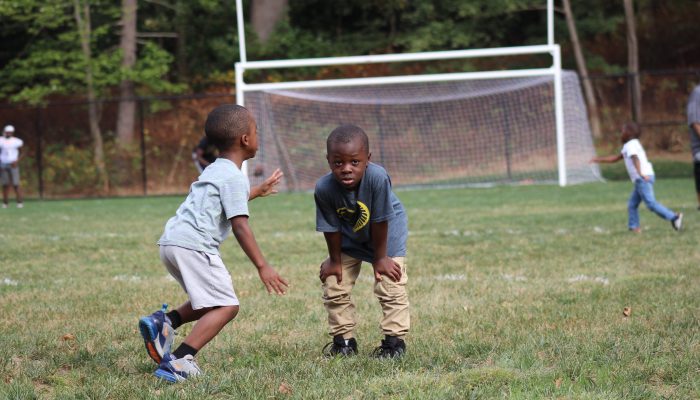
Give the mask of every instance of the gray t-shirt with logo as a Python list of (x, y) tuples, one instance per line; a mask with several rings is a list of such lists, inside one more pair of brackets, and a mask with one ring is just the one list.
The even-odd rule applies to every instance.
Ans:
[(243, 215), (249, 216), (248, 201), (250, 193), (250, 185), (248, 179), (232, 161), (224, 158), (218, 158), (203, 171), (198, 180), (191, 185), (188, 196), (178, 209), (175, 216), (168, 220), (158, 245), (173, 245), (189, 249), (218, 255), (221, 242), (231, 233), (231, 225), (229, 220), (234, 217)]
[(689, 98), (687, 108), (687, 112), (690, 140), (692, 152), (695, 158), (695, 162), (700, 162), (700, 156), (697, 155), (700, 153), (700, 138), (697, 132), (694, 131), (692, 124), (696, 123), (700, 123), (700, 85), (697, 85), (692, 92)]
[(342, 232), (342, 252), (366, 262), (372, 262), (374, 258), (374, 251), (370, 227), (371, 223), (388, 221), (387, 257), (402, 257), (406, 255), (406, 245), (408, 233), (408, 225), (407, 216), (402, 204), (392, 190), (390, 178), (385, 169), (370, 162), (357, 189), (350, 192), (334, 179), (331, 173), (324, 176), (317, 181), (314, 194), (316, 205), (316, 230), (320, 232)]

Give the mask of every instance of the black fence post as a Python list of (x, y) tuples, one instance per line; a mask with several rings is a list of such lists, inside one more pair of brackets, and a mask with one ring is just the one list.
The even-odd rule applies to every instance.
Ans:
[(141, 160), (142, 184), (143, 186), (143, 194), (145, 197), (148, 193), (147, 186), (147, 173), (146, 152), (145, 139), (144, 116), (144, 110), (143, 99), (139, 98), (138, 97), (139, 111), (140, 134)]
[(513, 181), (512, 171), (511, 148), (511, 132), (510, 125), (507, 119), (507, 104), (501, 95), (498, 99), (498, 105), (501, 110), (501, 119), (504, 138), (504, 155), (506, 163), (506, 167), (507, 177), (508, 181)]
[(37, 144), (37, 148), (36, 152), (38, 175), (38, 184), (39, 198), (44, 199), (43, 167), (43, 144), (42, 119), (42, 115), (41, 108), (38, 107), (36, 108), (35, 125)]

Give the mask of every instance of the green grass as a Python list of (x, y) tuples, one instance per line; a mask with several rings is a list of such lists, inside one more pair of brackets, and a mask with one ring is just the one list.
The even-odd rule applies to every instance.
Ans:
[[(115, 399), (148, 398), (216, 399), (437, 399), (498, 398), (643, 399), (700, 397), (700, 213), (696, 211), (691, 179), (659, 179), (656, 185), (657, 198), (671, 208), (686, 212), (686, 229), (678, 235), (668, 224), (645, 209), (641, 210), (643, 233), (637, 236), (626, 231), (626, 199), (631, 186), (627, 181), (569, 187), (533, 186), (398, 192), (409, 213), (410, 229), (408, 266), (412, 321), (406, 357), (399, 361), (376, 361), (367, 356), (379, 342), (379, 307), (372, 294), (370, 266), (365, 266), (355, 291), (359, 315), (358, 338), (361, 356), (345, 360), (326, 360), (319, 354), (328, 340), (317, 270), (326, 250), (322, 236), (314, 232), (314, 206), (311, 194), (283, 194), (251, 203), (253, 229), (266, 256), (293, 284), (288, 296), (268, 296), (233, 237), (224, 242), (223, 253), (242, 304), (238, 318), (197, 355), (205, 377), (174, 386), (157, 381), (137, 330), (137, 318), (158, 308), (163, 301), (176, 306), (186, 298), (177, 284), (167, 278), (154, 244), (182, 197), (29, 202), (24, 209), (0, 210), (0, 398)], [(632, 307), (631, 317), (623, 317), (623, 307)], [(180, 339), (192, 328), (180, 328)], [(292, 394), (279, 389), (284, 383)]]

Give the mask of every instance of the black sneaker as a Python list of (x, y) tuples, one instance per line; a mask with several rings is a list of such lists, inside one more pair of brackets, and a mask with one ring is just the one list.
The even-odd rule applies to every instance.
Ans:
[(393, 336), (386, 336), (386, 338), (382, 341), (380, 346), (374, 349), (372, 356), (376, 358), (400, 358), (405, 354), (406, 350), (406, 346), (404, 340)]
[(324, 347), (322, 351), (324, 356), (327, 357), (343, 356), (343, 357), (355, 355), (357, 354), (357, 343), (355, 338), (351, 338), (346, 341), (341, 335), (336, 335), (338, 336), (334, 336), (333, 341), (327, 344)]

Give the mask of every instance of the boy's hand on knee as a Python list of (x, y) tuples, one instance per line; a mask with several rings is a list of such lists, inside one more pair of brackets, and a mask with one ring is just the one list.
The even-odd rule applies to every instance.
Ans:
[(287, 289), (289, 286), (288, 282), (277, 273), (272, 267), (268, 266), (264, 266), (258, 269), (259, 276), (265, 286), (269, 294), (275, 293), (279, 295), (285, 294)]
[(319, 275), (320, 280), (325, 283), (326, 279), (330, 276), (335, 276), (338, 283), (342, 282), (342, 266), (339, 264), (332, 264), (330, 260), (325, 260), (321, 265)]
[(382, 274), (387, 276), (394, 281), (397, 282), (401, 279), (401, 266), (395, 261), (389, 257), (384, 257), (377, 260), (372, 264), (373, 266), (376, 281), (379, 282), (382, 280)]

